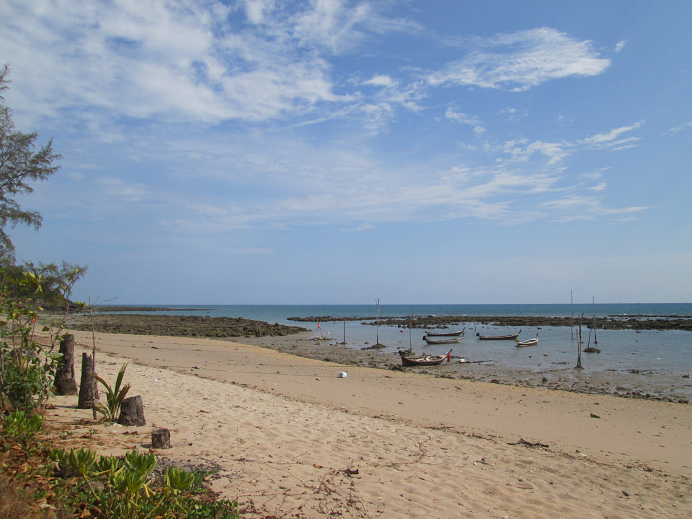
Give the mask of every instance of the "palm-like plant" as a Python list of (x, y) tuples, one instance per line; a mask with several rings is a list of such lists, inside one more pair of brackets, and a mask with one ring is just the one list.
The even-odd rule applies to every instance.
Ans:
[(96, 411), (102, 414), (107, 422), (115, 422), (119, 414), (122, 402), (126, 396), (131, 386), (129, 383), (121, 387), (124, 375), (127, 366), (127, 362), (121, 368), (116, 378), (115, 386), (112, 389), (109, 384), (102, 378), (94, 374), (94, 378), (104, 386), (106, 390), (106, 404), (105, 406), (98, 401), (95, 405)]

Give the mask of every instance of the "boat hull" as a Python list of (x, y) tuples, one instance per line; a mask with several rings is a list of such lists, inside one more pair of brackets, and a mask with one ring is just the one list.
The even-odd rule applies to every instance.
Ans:
[(483, 336), (479, 335), (478, 338), (480, 340), (517, 340), (520, 333), (521, 333), (521, 329), (518, 333), (514, 334), (505, 335), (499, 336)]
[(458, 337), (462, 336), (463, 332), (463, 329), (462, 331), (442, 333), (430, 332), (426, 332), (426, 335), (430, 337)]
[(439, 365), (446, 359), (446, 355), (441, 356), (421, 357), (402, 357), (402, 366), (426, 366)]
[(428, 339), (427, 336), (423, 339), (429, 344), (454, 344), (462, 342), (460, 337), (456, 338), (452, 338)]

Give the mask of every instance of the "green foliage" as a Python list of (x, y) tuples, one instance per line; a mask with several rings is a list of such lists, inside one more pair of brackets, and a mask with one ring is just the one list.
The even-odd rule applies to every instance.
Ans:
[(40, 407), (49, 395), (62, 354), (53, 351), (62, 330), (60, 323), (41, 326), (40, 331), (49, 333), (50, 347), (45, 350), (37, 341), (38, 313), (41, 309), (32, 298), (17, 300), (10, 297), (10, 286), (21, 287), (24, 291), (37, 296), (42, 293), (41, 278), (31, 273), (25, 273), (17, 279), (5, 275), (4, 269), (0, 268), (0, 315), (4, 316), (4, 320), (0, 320), (0, 395), (7, 397), (15, 410), (30, 410)]
[(41, 262), (36, 263), (28, 262), (21, 265), (8, 264), (4, 267), (7, 276), (14, 279), (20, 279), (26, 274), (31, 274), (40, 281), (41, 292), (38, 294), (21, 286), (8, 286), (9, 294), (12, 298), (19, 299), (33, 298), (40, 300), (41, 304), (55, 310), (63, 309), (75, 305), (69, 301), (74, 284), (86, 274), (88, 268), (63, 261), (60, 266), (54, 263), (45, 264)]
[[(239, 519), (237, 503), (225, 500), (215, 501), (200, 501), (188, 493), (197, 478), (195, 474), (173, 467), (167, 468), (163, 476), (163, 486), (153, 490), (148, 481), (157, 463), (156, 456), (131, 451), (126, 454), (123, 460), (112, 457), (98, 457), (95, 451), (87, 449), (72, 450), (68, 452), (58, 449), (50, 451), (50, 459), (67, 468), (87, 483), (92, 499), (85, 495), (77, 496), (83, 500), (88, 500), (87, 505), (97, 505), (103, 516), (127, 519), (149, 519), (157, 517), (173, 517), (197, 519)], [(108, 483), (101, 492), (97, 494), (91, 482), (101, 479)]]
[[(4, 105), (4, 99), (0, 94), (0, 156), (0, 258), (4, 258), (6, 262), (12, 263), (14, 247), (4, 229), (9, 225), (13, 227), (19, 224), (31, 225), (36, 229), (40, 227), (42, 219), (38, 212), (22, 210), (16, 199), (19, 196), (32, 193), (34, 182), (45, 180), (60, 168), (52, 164), (62, 157), (53, 151), (51, 140), (37, 151), (33, 152), (38, 135), (34, 133), (27, 134), (15, 130), (11, 109)], [(8, 89), (8, 80), (9, 68), (6, 64), (0, 71), (0, 93)]]
[(106, 390), (106, 405), (101, 404), (100, 402), (96, 403), (96, 410), (103, 415), (105, 420), (109, 422), (115, 422), (119, 414), (122, 403), (128, 392), (131, 386), (129, 383), (122, 387), (121, 386), (127, 364), (123, 364), (116, 378), (115, 386), (113, 388), (102, 378), (94, 374), (94, 378), (104, 386)]
[(42, 431), (43, 421), (43, 416), (37, 414), (29, 417), (25, 411), (18, 410), (6, 416), (2, 424), (2, 436), (11, 442), (16, 442), (26, 448), (35, 440), (37, 434)]

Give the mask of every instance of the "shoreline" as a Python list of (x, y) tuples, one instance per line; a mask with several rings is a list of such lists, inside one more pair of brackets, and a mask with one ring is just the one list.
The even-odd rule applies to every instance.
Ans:
[[(333, 339), (329, 341), (314, 341), (314, 332), (297, 327), (289, 327), (244, 319), (188, 316), (168, 316), (104, 314), (95, 317), (96, 330), (100, 332), (181, 337), (210, 338), (256, 345), (307, 358), (328, 361), (350, 366), (364, 366), (386, 370), (402, 370), (398, 354), (341, 346)], [(404, 368), (408, 371), (437, 377), (472, 380), (522, 387), (535, 387), (597, 395), (609, 395), (626, 398), (685, 403), (692, 401), (692, 383), (688, 377), (649, 370), (633, 369), (621, 371), (591, 368), (576, 370), (570, 365), (547, 365), (541, 369), (531, 369), (500, 366), (487, 359), (475, 359), (471, 362), (459, 363), (462, 357), (452, 354), (453, 363), (430, 367)], [(82, 330), (86, 329), (86, 316), (71, 316), (71, 331), (78, 324)], [(255, 337), (244, 337), (243, 333), (252, 333)]]
[[(130, 359), (124, 381), (133, 383), (130, 396), (143, 395), (147, 426), (129, 428), (90, 423), (91, 411), (74, 409), (75, 397), (57, 397), (55, 414), (58, 421), (80, 424), (86, 434), (76, 436), (80, 442), (96, 442), (103, 454), (121, 454), (128, 448), (148, 450), (151, 429), (169, 427), (173, 449), (155, 452), (173, 461), (220, 468), (211, 480), (214, 490), (231, 499), (238, 497), (247, 519), (273, 516), (311, 519), (331, 514), (362, 518), (551, 517), (687, 517), (692, 511), (692, 451), (688, 432), (692, 427), (692, 408), (685, 405), (608, 397), (422, 376), (412, 373), (346, 366), (289, 355), (256, 346), (216, 340), (106, 334), (98, 334), (97, 369), (110, 382), (125, 359)], [(79, 351), (90, 351), (91, 333), (75, 332)], [(347, 378), (338, 378), (339, 369), (349, 372)], [(539, 443), (548, 447), (531, 447), (527, 443)]]

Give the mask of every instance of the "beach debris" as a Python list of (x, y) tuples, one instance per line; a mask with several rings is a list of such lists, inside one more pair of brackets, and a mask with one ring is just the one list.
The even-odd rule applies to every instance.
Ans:
[(146, 425), (143, 409), (143, 402), (141, 394), (133, 397), (125, 398), (122, 402), (120, 415), (117, 421), (119, 424), (129, 426), (142, 426)]
[(592, 418), (596, 418), (598, 419), (602, 418), (600, 416), (593, 413), (590, 413), (590, 417)]
[(356, 468), (356, 469), (347, 468), (342, 471), (343, 472), (347, 475), (351, 476), (352, 475), (358, 475), (359, 473), (359, 469)]
[(159, 449), (167, 449), (171, 448), (170, 439), (170, 431), (165, 428), (155, 429), (151, 434), (151, 438), (152, 448)]
[(629, 497), (630, 495), (629, 493), (623, 490), (622, 493), (625, 497)]
[(682, 375), (682, 379), (683, 378), (689, 379), (690, 377), (690, 375), (689, 374), (686, 374)]
[(549, 444), (543, 444), (539, 442), (531, 442), (527, 441), (522, 438), (517, 442), (513, 443), (508, 443), (508, 445), (525, 445), (529, 447), (534, 447), (549, 448)]
[(338, 373), (338, 378), (346, 378), (347, 376), (347, 372), (343, 371), (342, 371)]
[(480, 460), (476, 461), (473, 462), (474, 465), (480, 464), (487, 465), (494, 465), (493, 463), (489, 463), (485, 458), (486, 457), (482, 457)]

